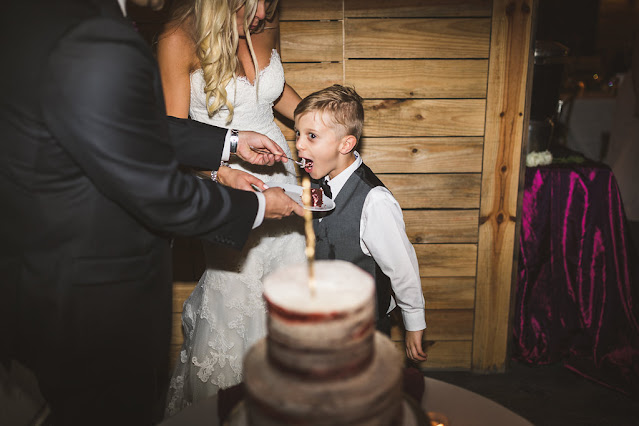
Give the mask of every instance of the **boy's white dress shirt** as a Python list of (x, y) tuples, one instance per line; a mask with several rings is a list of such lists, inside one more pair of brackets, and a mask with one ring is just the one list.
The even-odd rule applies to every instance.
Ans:
[[(397, 306), (401, 309), (405, 328), (409, 331), (418, 331), (426, 328), (424, 309), (425, 304), (422, 291), (417, 258), (413, 247), (406, 234), (401, 207), (388, 189), (380, 186), (372, 189), (368, 194), (363, 206), (360, 222), (360, 245), (363, 252), (367, 255), (372, 256), (383, 272), (390, 278), (396, 301), (392, 297), (389, 312)], [(358, 152), (354, 152), (357, 160), (333, 179), (325, 178), (335, 199), (351, 175), (363, 162)]]

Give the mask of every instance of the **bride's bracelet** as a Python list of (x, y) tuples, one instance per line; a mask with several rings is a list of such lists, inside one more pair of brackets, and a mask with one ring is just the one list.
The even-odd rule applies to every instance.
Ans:
[[(211, 171), (211, 180), (215, 182), (220, 183), (218, 180), (218, 170)], [(228, 167), (229, 165), (229, 163), (225, 161), (221, 161), (220, 163), (220, 167)]]

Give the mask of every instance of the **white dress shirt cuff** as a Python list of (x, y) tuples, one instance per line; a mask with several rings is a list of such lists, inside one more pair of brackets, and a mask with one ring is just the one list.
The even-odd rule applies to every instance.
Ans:
[(258, 211), (253, 225), (253, 229), (257, 228), (258, 227), (262, 224), (264, 218), (265, 210), (265, 197), (262, 193), (256, 192), (255, 193), (258, 199)]
[[(258, 192), (254, 193), (256, 194), (258, 201), (258, 209), (252, 229), (259, 227), (262, 223), (264, 218), (266, 201), (264, 195)], [(226, 134), (225, 139), (224, 145), (221, 157), (221, 161), (228, 162), (230, 158), (230, 145), (231, 129), (228, 129)]]
[(410, 312), (402, 311), (402, 315), (405, 328), (408, 331), (417, 331), (425, 329), (426, 327), (425, 315), (424, 310), (419, 310), (414, 312)]
[(228, 162), (230, 158), (230, 143), (231, 129), (228, 129), (228, 130), (225, 137), (224, 147), (222, 152), (221, 161)]

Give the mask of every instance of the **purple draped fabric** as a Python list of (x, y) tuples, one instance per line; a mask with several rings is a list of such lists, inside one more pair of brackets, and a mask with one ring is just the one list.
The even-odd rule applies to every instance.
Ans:
[(518, 277), (519, 281), (516, 295), (513, 344), (513, 355), (515, 359), (535, 365), (563, 362), (566, 367), (590, 379), (628, 394), (639, 394), (639, 338), (637, 284), (631, 276), (628, 233), (621, 200), (615, 179), (610, 169), (599, 166), (583, 165), (551, 166), (527, 169), (524, 187)]

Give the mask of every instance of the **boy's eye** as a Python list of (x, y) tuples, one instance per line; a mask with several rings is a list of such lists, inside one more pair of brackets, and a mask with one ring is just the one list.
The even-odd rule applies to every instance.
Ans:
[(295, 134), (296, 138), (299, 138), (300, 136), (300, 132), (297, 130), (295, 130)]
[(317, 136), (313, 133), (309, 133), (309, 138), (311, 139), (315, 139)]

